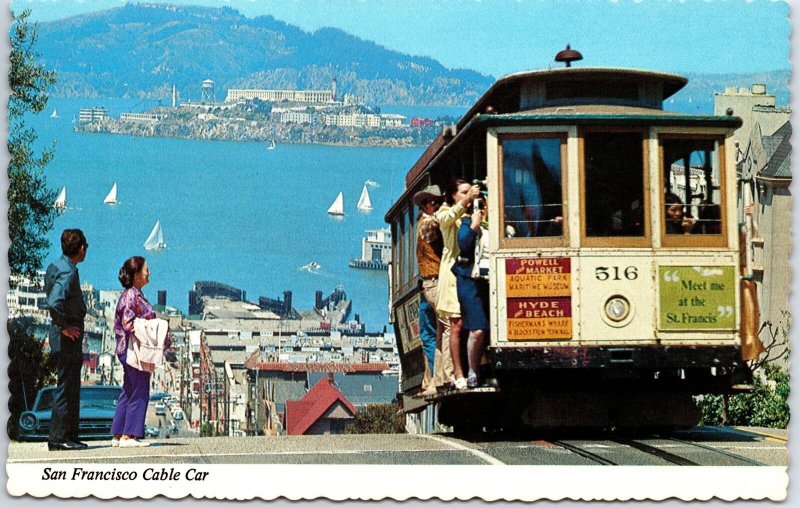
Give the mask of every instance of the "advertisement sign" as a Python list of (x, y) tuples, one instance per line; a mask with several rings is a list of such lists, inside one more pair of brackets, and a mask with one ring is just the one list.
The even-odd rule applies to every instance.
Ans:
[(659, 330), (731, 330), (736, 328), (736, 310), (735, 301), (736, 287), (735, 266), (659, 266)]
[(570, 258), (514, 258), (506, 260), (506, 282), (507, 334), (508, 340), (547, 340), (572, 338), (571, 293), (571, 267)]

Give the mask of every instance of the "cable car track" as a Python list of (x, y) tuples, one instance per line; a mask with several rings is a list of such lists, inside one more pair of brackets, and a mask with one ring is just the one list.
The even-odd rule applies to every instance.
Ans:
[[(634, 440), (624, 439), (615, 439), (614, 442), (633, 448), (640, 451), (657, 457), (665, 461), (676, 465), (685, 466), (700, 466), (701, 464), (654, 446), (639, 442)], [(694, 444), (688, 442), (685, 444)]]
[(766, 464), (753, 460), (731, 452), (693, 442), (671, 437), (664, 437), (664, 439), (687, 445), (694, 446), (708, 451), (712, 451), (730, 458), (744, 462), (748, 465), (759, 466), (765, 466)]
[(552, 444), (558, 446), (587, 459), (602, 465), (611, 466), (620, 465), (600, 455), (596, 454), (578, 446), (570, 444), (559, 440), (549, 442)]

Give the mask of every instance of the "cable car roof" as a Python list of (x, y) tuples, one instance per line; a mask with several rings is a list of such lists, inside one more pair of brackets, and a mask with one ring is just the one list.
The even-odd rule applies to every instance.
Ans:
[[(740, 118), (699, 115), (689, 115), (663, 110), (663, 102), (689, 83), (686, 77), (675, 74), (626, 68), (577, 67), (561, 67), (549, 69), (516, 72), (499, 78), (477, 101), (456, 124), (454, 132), (444, 132), (436, 138), (407, 173), (405, 195), (429, 166), (444, 153), (450, 151), (453, 140), (465, 138), (462, 134), (478, 125), (490, 126), (503, 125), (584, 125), (592, 124), (633, 126), (638, 125), (669, 125), (717, 127), (735, 129), (741, 125)], [(394, 213), (394, 205), (386, 214), (387, 221)]]

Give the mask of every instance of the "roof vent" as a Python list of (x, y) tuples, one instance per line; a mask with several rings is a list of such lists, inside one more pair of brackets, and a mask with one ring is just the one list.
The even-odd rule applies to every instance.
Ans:
[(560, 62), (565, 62), (567, 67), (571, 67), (571, 62), (581, 60), (583, 59), (582, 55), (577, 51), (571, 49), (569, 44), (567, 44), (566, 49), (561, 51), (557, 53), (555, 57), (555, 61)]

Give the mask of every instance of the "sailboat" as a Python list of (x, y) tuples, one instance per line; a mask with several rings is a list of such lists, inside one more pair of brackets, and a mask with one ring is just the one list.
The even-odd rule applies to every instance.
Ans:
[(67, 208), (66, 199), (66, 187), (63, 187), (60, 192), (53, 206), (59, 210), (63, 210)]
[(51, 112), (50, 118), (55, 119), (59, 118), (58, 114), (56, 109), (53, 109), (52, 114)]
[(117, 186), (116, 181), (107, 195), (104, 199), (104, 203), (112, 205), (117, 204)]
[(367, 188), (367, 185), (365, 184), (362, 189), (362, 192), (359, 199), (357, 206), (358, 210), (362, 212), (371, 212), (373, 209)]
[(271, 139), (271, 143), (267, 148), (267, 150), (272, 150), (276, 148), (276, 144), (274, 138), (272, 141)]
[(328, 214), (336, 216), (343, 216), (344, 214), (343, 193), (340, 191), (338, 195), (327, 211)]
[(160, 220), (158, 220), (150, 234), (144, 244), (145, 250), (157, 250), (166, 249), (167, 245), (164, 243), (162, 227), (161, 228)]

